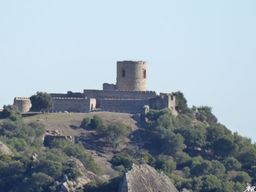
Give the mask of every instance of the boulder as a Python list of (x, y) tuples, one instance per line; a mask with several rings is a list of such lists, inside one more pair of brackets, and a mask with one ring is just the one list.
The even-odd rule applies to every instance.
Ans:
[(158, 191), (165, 192), (178, 192), (178, 191), (173, 184), (169, 177), (162, 173), (157, 172), (154, 168), (146, 164), (142, 164), (144, 165), (133, 165), (131, 170), (126, 173), (125, 174), (123, 180), (120, 185), (119, 188), (118, 192), (160, 192)]
[(0, 141), (0, 154), (6, 154), (4, 155), (14, 156), (13, 152), (3, 143)]

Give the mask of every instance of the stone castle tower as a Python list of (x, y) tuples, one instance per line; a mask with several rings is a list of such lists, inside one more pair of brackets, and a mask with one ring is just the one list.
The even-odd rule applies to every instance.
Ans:
[(143, 91), (147, 91), (147, 62), (143, 61), (118, 61), (117, 64), (117, 68), (116, 85), (116, 89), (119, 90), (124, 90)]
[[(103, 83), (103, 90), (88, 89), (84, 89), (83, 92), (75, 92), (69, 91), (66, 93), (51, 93), (54, 103), (54, 107), (51, 111), (60, 112), (66, 111), (73, 112), (88, 112), (98, 110), (103, 111), (124, 112), (134, 114), (141, 113), (145, 113), (145, 109), (154, 109), (159, 110), (167, 108), (172, 110), (173, 114), (177, 114), (175, 107), (175, 94), (163, 93), (158, 94), (154, 91), (147, 91), (147, 74), (148, 70), (146, 61), (126, 61), (117, 61), (116, 76), (116, 84)], [(15, 98), (14, 104), (23, 112), (28, 112), (31, 105), (29, 98)]]

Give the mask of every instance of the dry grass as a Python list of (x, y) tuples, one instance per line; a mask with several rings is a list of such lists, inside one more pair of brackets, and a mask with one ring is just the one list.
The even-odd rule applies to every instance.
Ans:
[(113, 122), (117, 122), (119, 121), (124, 123), (129, 126), (133, 129), (137, 129), (136, 123), (137, 122), (133, 119), (131, 114), (123, 113), (101, 112), (94, 112), (90, 113), (50, 113), (40, 114), (24, 117), (23, 119), (25, 122), (38, 121), (42, 122), (46, 127), (46, 129), (53, 130), (58, 130), (62, 135), (77, 136), (86, 134), (87, 131), (79, 127), (83, 118), (88, 117), (92, 118), (94, 115), (98, 115), (107, 121), (108, 123)]

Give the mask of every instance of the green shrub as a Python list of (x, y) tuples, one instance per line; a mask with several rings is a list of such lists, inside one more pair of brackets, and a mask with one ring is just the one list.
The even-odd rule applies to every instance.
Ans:
[(2, 110), (1, 115), (3, 118), (7, 118), (11, 120), (12, 121), (17, 121), (21, 120), (22, 117), (20, 112), (16, 106), (12, 105), (4, 105), (3, 108), (3, 112)]
[(156, 160), (150, 153), (146, 152), (142, 152), (141, 154), (141, 158), (142, 157), (144, 162), (142, 163), (146, 163), (153, 167), (155, 167), (156, 161)]
[(106, 127), (106, 122), (103, 120), (105, 119), (103, 119), (98, 115), (94, 115), (92, 119), (91, 120), (90, 124), (89, 125), (90, 127), (95, 129), (96, 128), (102, 127)]
[(85, 128), (88, 127), (91, 122), (91, 118), (87, 117), (83, 119), (80, 125), (81, 128)]
[(126, 168), (130, 168), (134, 162), (134, 164), (138, 164), (138, 163), (133, 157), (126, 153), (117, 153), (119, 154), (115, 154), (112, 158), (110, 162), (115, 166), (119, 166), (122, 165)]
[(163, 155), (159, 155), (157, 159), (156, 166), (156, 168), (164, 171), (165, 172), (170, 174), (172, 171), (176, 169), (176, 164), (173, 160), (169, 160), (167, 156)]

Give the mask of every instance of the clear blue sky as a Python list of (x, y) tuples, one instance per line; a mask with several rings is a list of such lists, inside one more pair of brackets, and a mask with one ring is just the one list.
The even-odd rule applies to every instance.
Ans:
[(199, 106), (206, 105), (211, 106), (219, 121), (231, 130), (236, 131), (243, 136), (249, 137), (256, 142), (256, 127), (254, 122), (256, 106), (256, 74), (256, 0), (240, 1), (236, 0), (178, 1), (122, 0), (95, 1), (81, 0), (46, 0), (42, 1), (26, 0), (22, 1), (18, 0), (6, 1), (1, 0), (0, 5), (0, 64), (1, 68), (0, 95), (0, 108), (5, 104), (12, 104), (15, 96), (29, 97), (37, 91), (65, 93), (67, 91), (82, 92), (84, 88), (101, 89), (104, 82), (115, 83), (116, 60), (143, 60), (148, 61), (149, 68), (148, 77), (148, 89), (160, 92), (167, 92), (182, 91), (187, 99), (189, 106)]

